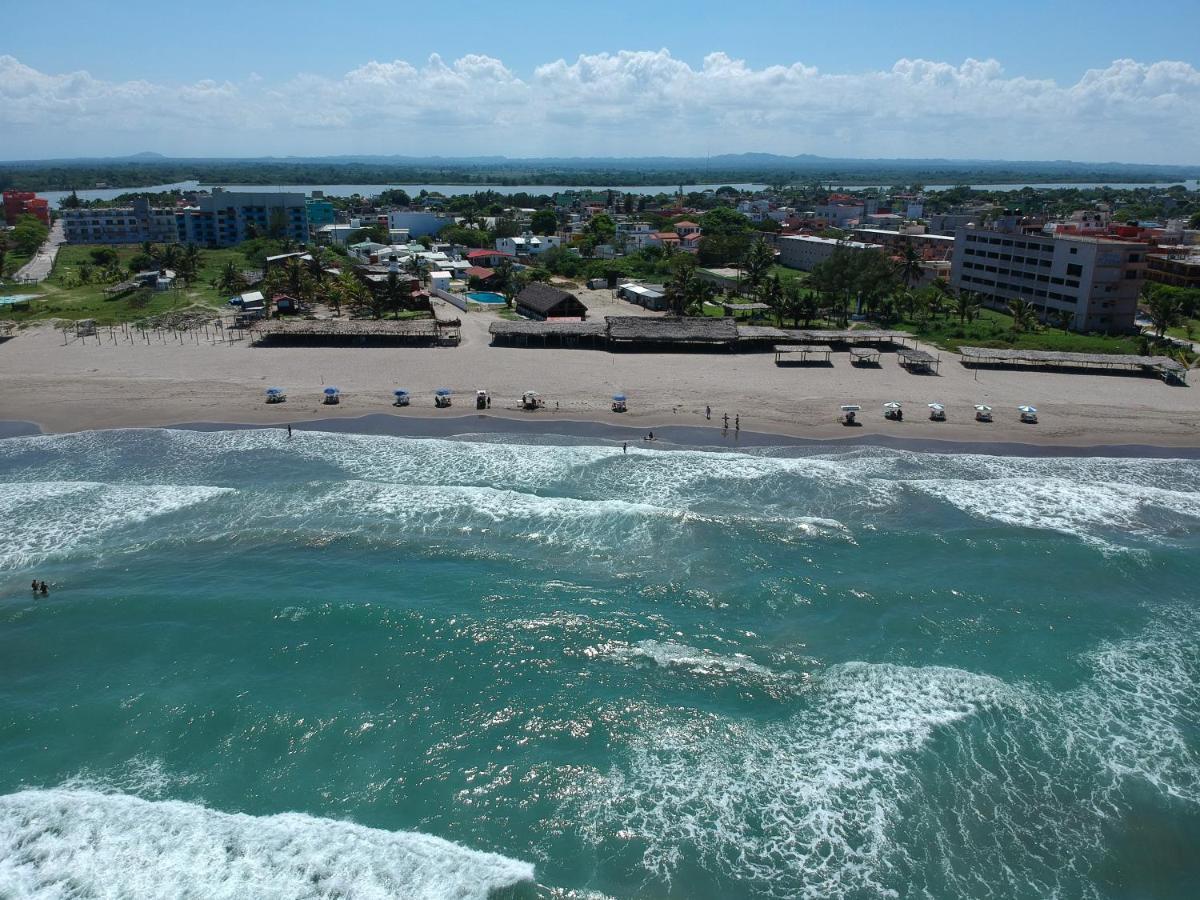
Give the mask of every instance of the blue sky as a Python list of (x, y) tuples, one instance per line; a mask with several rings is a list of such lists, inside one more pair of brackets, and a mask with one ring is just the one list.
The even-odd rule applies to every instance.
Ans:
[(1200, 4), (1180, 4), (1162, 16), (1121, 4), (1069, 2), (948, 3), (676, 2), (547, 2), (390, 5), (322, 2), (86, 3), (67, 0), (52, 7), (9, 4), (0, 34), (0, 158), (124, 153), (147, 149), (173, 154), (221, 155), (338, 153), (663, 154), (693, 155), (754, 150), (832, 155), (1048, 158), (1200, 163), (1200, 40)]

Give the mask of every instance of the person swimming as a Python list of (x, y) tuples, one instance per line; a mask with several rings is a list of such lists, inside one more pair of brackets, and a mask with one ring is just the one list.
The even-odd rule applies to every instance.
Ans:
[(48, 587), (46, 581), (41, 581), (39, 587), (39, 593), (43, 596), (48, 596)]

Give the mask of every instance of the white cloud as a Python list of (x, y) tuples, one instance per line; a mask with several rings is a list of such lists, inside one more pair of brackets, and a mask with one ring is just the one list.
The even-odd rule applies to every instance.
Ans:
[(846, 74), (825, 73), (799, 62), (756, 69), (723, 53), (709, 54), (697, 68), (663, 50), (603, 53), (549, 61), (524, 78), (496, 58), (471, 54), (450, 62), (435, 54), (422, 63), (370, 61), (336, 78), (302, 73), (279, 83), (254, 74), (241, 83), (208, 79), (190, 84), (103, 81), (85, 72), (50, 74), (33, 69), (11, 56), (0, 56), (0, 157), (107, 155), (152, 148), (173, 155), (388, 153), (415, 155), (701, 155), (752, 150), (857, 157), (931, 156), (1195, 163), (1200, 155), (1200, 70), (1185, 62), (1118, 60), (1067, 85), (1006, 73), (998, 61), (968, 59), (962, 64), (903, 58), (889, 68)]

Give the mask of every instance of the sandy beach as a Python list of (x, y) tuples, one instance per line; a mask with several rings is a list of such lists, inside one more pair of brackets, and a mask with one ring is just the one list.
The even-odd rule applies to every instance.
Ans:
[[(449, 418), (473, 414), (474, 390), (485, 387), (494, 398), (489, 415), (539, 422), (542, 430), (553, 430), (553, 420), (597, 422), (631, 429), (630, 434), (666, 427), (721, 426), (724, 414), (740, 418), (741, 431), (817, 440), (883, 435), (900, 440), (1087, 446), (1126, 445), (1200, 448), (1200, 398), (1193, 387), (1169, 386), (1153, 377), (1115, 373), (964, 368), (955, 355), (943, 352), (939, 375), (910, 375), (886, 351), (878, 368), (851, 367), (847, 353), (834, 353), (832, 366), (777, 366), (770, 353), (612, 353), (594, 350), (492, 347), (487, 332), (491, 313), (465, 314), (461, 345), (453, 348), (270, 348), (193, 339), (144, 342), (111, 341), (105, 328), (98, 337), (64, 340), (63, 333), (47, 326), (24, 330), (0, 345), (0, 375), (4, 385), (0, 419), (34, 422), (47, 432), (208, 422), (266, 425), (377, 414)], [(838, 407), (845, 402), (862, 404), (861, 427), (850, 429), (837, 423)], [(547, 408), (531, 414), (516, 408), (522, 391), (540, 391)], [(906, 418), (901, 424), (883, 420), (880, 404), (893, 399), (905, 404)], [(450, 410), (434, 409), (433, 390), (444, 385), (456, 393)], [(1042, 421), (1036, 426), (1019, 424), (1016, 406), (1036, 405)], [(404, 410), (391, 407), (392, 391), (399, 386), (412, 392), (413, 404)], [(986, 425), (972, 419), (976, 402), (994, 406), (995, 422)], [(290, 399), (282, 405), (264, 404), (267, 386), (284, 387)], [(612, 394), (626, 393), (630, 411), (622, 416), (609, 411)], [(928, 402), (945, 403), (949, 421), (929, 422)], [(339, 386), (342, 403), (332, 407), (321, 403), (323, 387)]]

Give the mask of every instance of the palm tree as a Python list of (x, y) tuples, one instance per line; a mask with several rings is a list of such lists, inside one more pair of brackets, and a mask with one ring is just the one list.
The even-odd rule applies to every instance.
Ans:
[(769, 276), (774, 260), (774, 252), (764, 239), (760, 239), (750, 246), (744, 261), (744, 274), (743, 279), (752, 297), (759, 298)]
[(904, 253), (897, 266), (897, 275), (906, 287), (912, 288), (921, 280), (923, 273), (921, 266), (922, 259), (911, 243), (906, 243)]
[(772, 275), (767, 279), (762, 291), (763, 300), (770, 308), (775, 317), (777, 326), (782, 327), (783, 319), (786, 308), (787, 299), (783, 285), (778, 275)]
[(1012, 329), (1015, 334), (1027, 331), (1035, 331), (1038, 324), (1038, 318), (1036, 310), (1032, 303), (1022, 298), (1017, 298), (1009, 302), (1008, 309), (1012, 317)]
[(395, 317), (399, 319), (399, 313), (405, 306), (411, 295), (407, 283), (401, 281), (397, 272), (389, 272), (384, 288), (384, 295), (386, 307), (395, 313)]
[(980, 305), (974, 292), (963, 290), (952, 295), (955, 309), (961, 324), (974, 320), (979, 313)]
[(235, 260), (229, 260), (225, 264), (220, 273), (213, 283), (213, 286), (224, 293), (233, 294), (239, 293), (246, 288), (247, 282)]
[(695, 274), (694, 266), (684, 265), (677, 267), (674, 278), (666, 286), (666, 298), (671, 310), (674, 315), (689, 315), (695, 312), (698, 304), (700, 291), (699, 282)]
[(494, 273), (496, 288), (505, 298), (507, 305), (511, 308), (518, 293), (512, 261), (507, 258), (502, 258), (495, 268)]
[(202, 258), (200, 251), (194, 243), (189, 243), (181, 251), (177, 265), (177, 271), (186, 284), (191, 285), (197, 277)]

